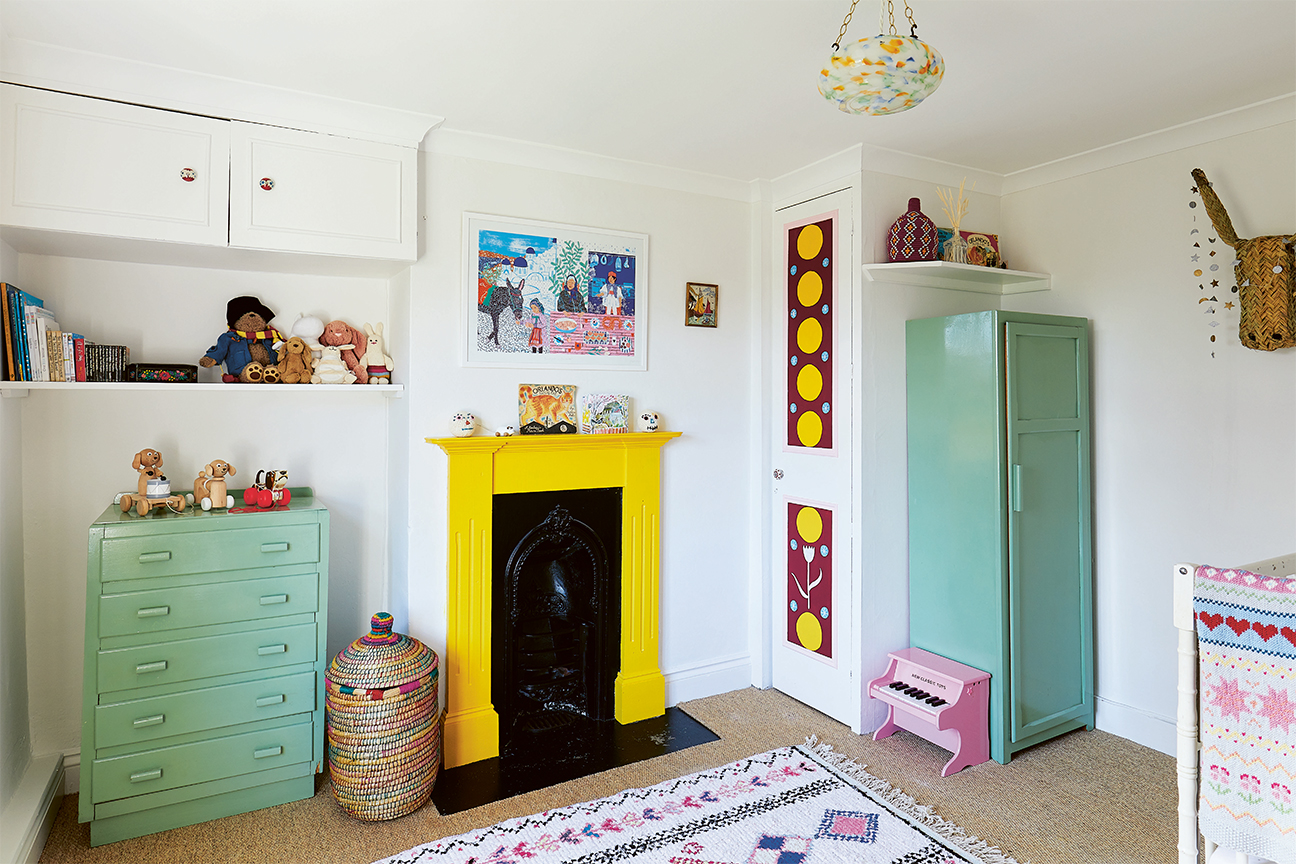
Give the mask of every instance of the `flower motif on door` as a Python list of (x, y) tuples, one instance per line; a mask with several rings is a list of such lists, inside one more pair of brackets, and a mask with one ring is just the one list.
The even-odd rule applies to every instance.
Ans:
[(832, 558), (833, 554), (832, 519), (833, 512), (830, 508), (788, 500), (787, 589), (786, 597), (787, 639), (792, 645), (816, 654), (829, 661), (833, 660)]
[(834, 232), (836, 217), (835, 213), (813, 218), (809, 223), (786, 225), (787, 362), (787, 446), (833, 452), (833, 425), (832, 421), (835, 282), (834, 277)]

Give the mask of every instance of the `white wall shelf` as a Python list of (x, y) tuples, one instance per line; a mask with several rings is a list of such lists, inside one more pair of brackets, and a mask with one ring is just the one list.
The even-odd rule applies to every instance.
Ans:
[(389, 398), (403, 398), (404, 384), (368, 385), (292, 384), (190, 383), (122, 382), (0, 382), (0, 394), (4, 397), (26, 397), (31, 390), (138, 390), (164, 392), (216, 391), (230, 393), (250, 390), (263, 391), (268, 395), (275, 393), (308, 391), (315, 393), (349, 392), (354, 393), (380, 393)]
[(864, 276), (870, 281), (923, 286), (999, 295), (1035, 292), (1049, 290), (1051, 286), (1051, 278), (1048, 274), (992, 268), (967, 264), (959, 264), (941, 261), (922, 261), (918, 262), (879, 263), (863, 265)]

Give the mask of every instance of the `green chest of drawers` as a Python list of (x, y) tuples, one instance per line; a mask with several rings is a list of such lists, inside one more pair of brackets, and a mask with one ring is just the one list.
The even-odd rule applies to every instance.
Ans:
[(294, 489), (290, 508), (260, 512), (188, 511), (140, 517), (111, 506), (89, 528), (79, 819), (91, 823), (92, 846), (310, 797), (324, 760), (324, 673), (326, 666), (328, 511), (314, 501), (309, 489)]

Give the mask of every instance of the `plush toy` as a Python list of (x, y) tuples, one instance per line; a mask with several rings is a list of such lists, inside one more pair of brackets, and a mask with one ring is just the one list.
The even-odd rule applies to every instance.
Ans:
[(312, 356), (318, 356), (320, 345), (319, 340), (324, 331), (325, 324), (320, 318), (302, 313), (293, 324), (288, 335), (301, 337), (315, 354)]
[(199, 361), (201, 366), (211, 367), (224, 362), (226, 371), (221, 379), (226, 382), (259, 383), (276, 383), (279, 379), (276, 343), (282, 342), (282, 336), (269, 325), (275, 313), (254, 297), (241, 295), (228, 301), (226, 319), (229, 328)]
[(383, 339), (383, 325), (380, 321), (376, 326), (372, 327), (367, 323), (363, 324), (367, 338), (367, 349), (362, 358), (361, 363), (365, 368), (369, 384), (390, 384), (393, 365), (393, 359), (386, 354)]
[(355, 382), (356, 378), (344, 364), (341, 358), (342, 349), (350, 349), (355, 346), (347, 344), (340, 346), (323, 345), (321, 349), (321, 357), (316, 363), (310, 382), (314, 384), (350, 384)]
[(288, 384), (308, 384), (312, 382), (312, 374), (315, 361), (311, 349), (306, 340), (299, 336), (292, 336), (283, 346), (280, 352), (280, 360), (278, 364), (278, 370), (281, 381)]
[[(324, 330), (319, 339), (320, 345), (337, 346), (342, 349), (341, 359), (345, 366), (355, 377), (356, 382), (363, 384), (368, 382), (368, 375), (364, 365), (355, 351), (356, 347), (366, 345), (368, 340), (364, 333), (339, 320), (334, 320), (325, 325)], [(360, 355), (366, 353), (361, 348)]]

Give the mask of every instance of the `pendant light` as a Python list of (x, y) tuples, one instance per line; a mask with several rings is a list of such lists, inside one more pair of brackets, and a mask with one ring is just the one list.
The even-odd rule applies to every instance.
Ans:
[(905, 0), (905, 11), (911, 26), (911, 36), (896, 35), (892, 0), (883, 0), (882, 14), (889, 22), (889, 26), (880, 21), (880, 35), (860, 40), (845, 47), (841, 45), (858, 0), (852, 0), (851, 6), (843, 22), (829, 62), (820, 74), (819, 91), (827, 99), (836, 103), (839, 110), (847, 113), (881, 115), (898, 113), (912, 108), (937, 89), (944, 74), (944, 61), (939, 52), (917, 38), (916, 25), (909, 3)]

